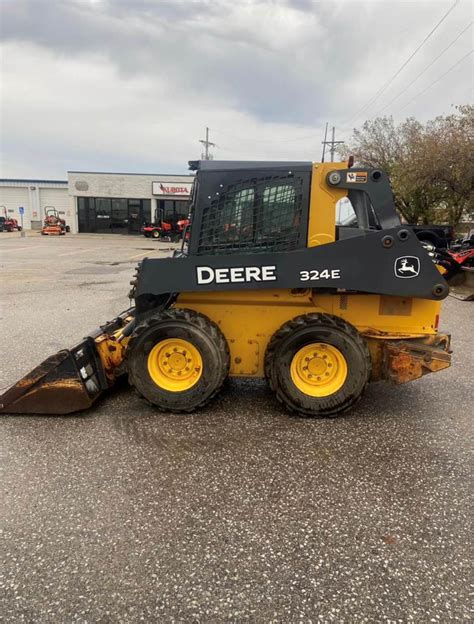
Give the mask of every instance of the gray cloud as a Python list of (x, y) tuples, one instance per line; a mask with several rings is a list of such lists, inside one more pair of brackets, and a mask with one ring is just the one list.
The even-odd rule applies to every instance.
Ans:
[[(2, 5), (1, 37), (4, 49), (1, 78), (7, 90), (2, 102), (5, 123), (1, 157), (6, 165), (23, 158), (17, 146), (32, 139), (52, 146), (56, 155), (62, 151), (69, 158), (97, 159), (87, 148), (95, 136), (103, 136), (96, 149), (112, 166), (125, 156), (117, 154), (117, 146), (127, 149), (116, 135), (139, 140), (141, 147), (127, 146), (133, 162), (175, 165), (196, 156), (197, 139), (205, 124), (223, 131), (213, 138), (223, 145), (220, 157), (306, 155), (318, 159), (320, 132), (326, 119), (348, 133), (343, 123), (380, 88), (450, 6), (451, 2), (320, 2), (302, 1), (274, 2), (155, 2), (150, 0), (112, 1), (6, 0)], [(372, 114), (391, 99), (465, 25), (470, 13), (470, 3), (461, 2), (415, 60), (367, 114)], [(445, 112), (470, 95), (461, 89), (456, 71), (444, 81), (444, 90), (436, 90), (436, 99), (424, 98), (403, 112), (424, 117)], [(406, 95), (413, 95), (469, 49), (469, 33)], [(27, 84), (31, 86), (30, 102), (18, 101)], [(293, 138), (307, 134), (310, 139), (299, 144), (292, 143)], [(35, 112), (42, 118), (42, 129), (34, 127)], [(153, 157), (153, 142), (160, 154)], [(386, 112), (397, 114), (397, 107)]]

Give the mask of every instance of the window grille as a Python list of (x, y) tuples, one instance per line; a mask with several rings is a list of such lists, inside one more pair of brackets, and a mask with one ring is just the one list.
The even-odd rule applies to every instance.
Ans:
[(264, 178), (241, 180), (227, 187), (203, 209), (198, 249), (198, 254), (212, 254), (247, 253), (289, 250), (303, 246), (301, 225), (303, 205), (303, 178), (288, 176), (269, 175)]

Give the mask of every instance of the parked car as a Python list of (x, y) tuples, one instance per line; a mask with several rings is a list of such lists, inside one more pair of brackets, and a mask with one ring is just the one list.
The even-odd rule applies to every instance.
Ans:
[(421, 242), (427, 243), (437, 248), (448, 248), (455, 237), (454, 227), (450, 225), (439, 225), (435, 224), (419, 225), (415, 225), (409, 224), (409, 226), (415, 233)]

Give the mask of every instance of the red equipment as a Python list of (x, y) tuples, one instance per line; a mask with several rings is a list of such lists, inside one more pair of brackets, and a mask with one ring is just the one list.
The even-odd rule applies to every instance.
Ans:
[(471, 249), (466, 249), (454, 252), (455, 251), (447, 251), (454, 259), (459, 264), (463, 267), (467, 267), (474, 268), (474, 248), (469, 248)]
[(189, 219), (184, 219), (175, 222), (175, 226), (171, 223), (161, 220), (160, 224), (149, 224), (144, 226), (142, 230), (145, 237), (151, 237), (156, 239), (161, 238), (169, 238), (173, 240), (179, 240), (183, 234), (185, 228), (189, 223)]
[(447, 250), (449, 255), (461, 269), (455, 277), (450, 285), (450, 294), (459, 299), (466, 301), (474, 301), (474, 234), (471, 233), (470, 237), (463, 240), (456, 250)]
[(22, 227), (18, 223), (16, 219), (8, 216), (7, 211), (5, 207), (3, 207), (4, 216), (0, 216), (0, 231), (5, 231), (10, 232), (15, 231), (21, 231)]
[(42, 235), (64, 235), (70, 231), (69, 226), (67, 226), (65, 220), (60, 218), (58, 211), (53, 207), (45, 207), (45, 214), (44, 223), (41, 232)]

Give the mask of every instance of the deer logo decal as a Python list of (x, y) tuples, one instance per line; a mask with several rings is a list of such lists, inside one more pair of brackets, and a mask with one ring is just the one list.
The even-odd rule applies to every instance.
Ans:
[(398, 257), (395, 261), (394, 269), (396, 277), (401, 278), (413, 278), (418, 276), (420, 272), (420, 261), (418, 257), (412, 256), (405, 256), (403, 257)]

